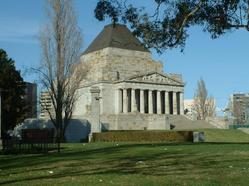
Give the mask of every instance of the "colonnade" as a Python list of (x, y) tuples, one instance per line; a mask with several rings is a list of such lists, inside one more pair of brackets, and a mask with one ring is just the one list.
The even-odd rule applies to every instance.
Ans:
[(117, 100), (118, 98), (117, 112), (120, 113), (138, 112), (142, 113), (155, 114), (164, 114), (183, 115), (184, 110), (183, 97), (183, 92), (165, 91), (158, 90), (138, 89), (133, 89), (130, 88), (126, 89), (118, 89)]

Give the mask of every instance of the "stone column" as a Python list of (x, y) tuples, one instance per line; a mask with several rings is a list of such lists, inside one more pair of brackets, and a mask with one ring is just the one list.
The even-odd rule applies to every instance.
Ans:
[(127, 93), (127, 89), (123, 89), (123, 113), (127, 113), (128, 111), (128, 100)]
[(153, 101), (152, 94), (152, 90), (149, 90), (148, 93), (148, 105), (149, 109), (148, 107), (149, 111), (149, 114), (153, 114)]
[(145, 108), (144, 103), (144, 90), (140, 89), (140, 113), (145, 113), (144, 106)]
[(120, 88), (118, 91), (118, 112), (121, 113), (123, 109), (122, 100), (122, 91)]
[(170, 113), (169, 110), (170, 112), (169, 107), (169, 92), (165, 91), (165, 114), (169, 114)]
[(131, 92), (131, 112), (136, 112), (137, 110), (136, 100), (135, 93), (135, 89), (132, 89)]
[(100, 91), (99, 87), (93, 87), (90, 89), (91, 95), (91, 110), (90, 119), (91, 129), (89, 137), (90, 142), (91, 141), (93, 132), (94, 133), (100, 133), (101, 131), (100, 114), (100, 101), (99, 103), (100, 98), (99, 93), (100, 95)]
[(162, 114), (161, 103), (161, 95), (160, 91), (157, 91), (157, 114)]
[[(104, 106), (104, 98), (99, 100), (100, 108), (100, 115), (105, 113)], [(105, 89), (102, 87), (100, 90), (100, 95), (98, 96), (103, 97), (101, 94), (103, 94), (103, 93)]]
[(180, 115), (184, 115), (184, 96), (183, 92), (180, 92)]
[(117, 114), (122, 112), (122, 90), (121, 89), (117, 89), (116, 92), (116, 97), (115, 108), (117, 109), (115, 109)]
[(177, 115), (177, 93), (175, 92), (173, 92), (173, 115)]

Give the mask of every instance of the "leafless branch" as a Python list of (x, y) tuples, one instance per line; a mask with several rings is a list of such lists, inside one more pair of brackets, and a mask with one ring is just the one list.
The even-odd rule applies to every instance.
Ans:
[(76, 93), (85, 75), (84, 72), (87, 72), (83, 69), (79, 74), (79, 70), (83, 67), (79, 65), (80, 59), (80, 55), (82, 40), (80, 30), (77, 25), (77, 19), (73, 9), (72, 0), (47, 0), (47, 9), (48, 23), (41, 32), (39, 38), (42, 51), (42, 55), (43, 59), (41, 64), (41, 68), (36, 70), (38, 71), (41, 77), (42, 83), (51, 100), (53, 107), (53, 111), (46, 109), (57, 131), (57, 135), (63, 139), (65, 130), (72, 115), (76, 97)]

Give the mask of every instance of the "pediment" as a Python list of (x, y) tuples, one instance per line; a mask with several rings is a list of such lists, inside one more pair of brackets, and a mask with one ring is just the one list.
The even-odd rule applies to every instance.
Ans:
[(130, 81), (138, 82), (151, 83), (160, 84), (175, 85), (179, 85), (177, 86), (183, 85), (183, 82), (175, 79), (169, 76), (169, 75), (159, 73), (157, 72), (153, 72), (155, 73), (143, 74), (145, 75), (134, 76), (128, 79)]

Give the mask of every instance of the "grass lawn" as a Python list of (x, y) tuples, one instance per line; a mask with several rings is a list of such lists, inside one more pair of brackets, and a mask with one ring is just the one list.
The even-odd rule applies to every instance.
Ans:
[(249, 142), (249, 136), (237, 130), (224, 130), (210, 129), (205, 131), (207, 143), (199, 144), (184, 143), (178, 144), (161, 144), (112, 143), (67, 144), (64, 144), (61, 154), (52, 153), (45, 155), (40, 154), (32, 155), (0, 155), (0, 185), (93, 185), (125, 185), (129, 186), (134, 185), (191, 185), (249, 185)]
[(249, 135), (239, 130), (233, 129), (227, 130), (229, 129), (202, 129), (196, 131), (204, 131), (205, 138), (206, 142), (227, 142), (232, 143), (232, 142), (236, 143), (240, 142), (241, 143), (245, 142), (246, 143), (248, 142), (249, 144)]

